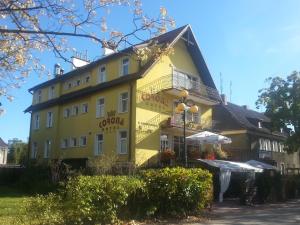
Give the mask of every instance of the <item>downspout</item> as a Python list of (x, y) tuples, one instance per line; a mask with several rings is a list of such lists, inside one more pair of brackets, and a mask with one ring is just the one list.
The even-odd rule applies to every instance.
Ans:
[(30, 113), (30, 125), (29, 130), (30, 128), (29, 132), (28, 145), (27, 160), (27, 168), (29, 165), (30, 158), (31, 146), (31, 132), (32, 128), (31, 130), (32, 126), (32, 113)]
[(132, 158), (132, 131), (133, 133), (132, 129), (133, 115), (133, 102), (132, 104), (133, 100), (133, 85), (131, 81), (130, 84), (130, 92), (129, 94), (130, 98), (129, 105), (130, 103), (129, 110), (130, 108), (129, 113), (129, 148), (128, 157), (128, 161), (131, 162)]

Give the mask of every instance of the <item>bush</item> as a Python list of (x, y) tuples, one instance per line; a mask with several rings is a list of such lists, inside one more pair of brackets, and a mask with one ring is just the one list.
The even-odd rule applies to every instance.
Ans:
[(141, 172), (141, 176), (145, 183), (146, 183), (148, 198), (144, 205), (147, 210), (145, 210), (148, 214), (161, 215), (172, 215), (170, 216), (178, 215), (182, 216), (197, 210), (202, 209), (212, 202), (212, 175), (207, 171), (198, 168), (190, 169), (181, 168), (177, 167), (178, 168), (167, 168), (156, 170), (146, 170)]
[(45, 196), (41, 195), (34, 196), (36, 197), (27, 198), (23, 200), (23, 204), (21, 204), (21, 210), (16, 222), (18, 224), (43, 225), (56, 225), (65, 224), (64, 217), (63, 203), (61, 197), (56, 194), (51, 193)]
[(66, 202), (72, 210), (72, 217), (68, 219), (69, 223), (72, 219), (74, 224), (91, 224), (102, 223), (100, 224), (116, 223), (120, 217), (124, 216), (129, 197), (130, 198), (134, 199), (134, 196), (138, 189), (143, 190), (144, 186), (143, 182), (134, 177), (118, 176), (80, 176), (72, 179), (67, 183), (65, 192), (66, 196)]
[(23, 215), (20, 219), (21, 224), (35, 224), (33, 225), (50, 224), (58, 225), (69, 224), (87, 225), (102, 224), (116, 224), (121, 219), (138, 216), (153, 215), (186, 215), (196, 210), (202, 209), (210, 203), (212, 199), (212, 177), (210, 173), (200, 169), (166, 168), (164, 169), (142, 171), (139, 178), (127, 176), (110, 176), (106, 175), (98, 176), (81, 176), (70, 178), (64, 187), (55, 194), (51, 193), (44, 196), (39, 195), (35, 198), (31, 198), (25, 202), (25, 206), (23, 210)]

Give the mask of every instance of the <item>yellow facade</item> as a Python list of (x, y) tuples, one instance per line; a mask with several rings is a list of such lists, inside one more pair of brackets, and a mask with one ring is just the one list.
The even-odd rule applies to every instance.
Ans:
[[(139, 61), (134, 57), (130, 57), (126, 54), (120, 54), (108, 60), (100, 60), (98, 64), (83, 72), (70, 76), (65, 79), (58, 78), (56, 82), (33, 88), (33, 98), (32, 113), (30, 137), (31, 151), (32, 158), (35, 158), (33, 152), (37, 151), (37, 159), (44, 159), (47, 146), (46, 140), (51, 140), (49, 155), (46, 159), (88, 159), (104, 155), (117, 155), (119, 162), (129, 162), (135, 165), (147, 165), (157, 163), (161, 145), (161, 135), (167, 135), (170, 148), (172, 148), (172, 141), (175, 136), (182, 136), (182, 130), (180, 120), (175, 127), (172, 121), (181, 117), (175, 114), (174, 108), (179, 99), (179, 88), (175, 81), (181, 85), (183, 74), (187, 79), (188, 85), (195, 83), (200, 84), (202, 95), (207, 95), (207, 90), (203, 84), (203, 76), (194, 62), (193, 57), (190, 53), (185, 40), (180, 39), (173, 43), (173, 53), (162, 57), (150, 66), (139, 79), (130, 79), (123, 82), (112, 83), (109, 87), (104, 87), (87, 94), (79, 94), (98, 85), (100, 67), (105, 66), (106, 74), (106, 79), (103, 85), (128, 76), (133, 76), (141, 70)], [(190, 97), (200, 110), (198, 115), (190, 115), (193, 121), (188, 124), (188, 134), (212, 127), (212, 106), (219, 101), (209, 101), (205, 98), (191, 93)], [(129, 58), (128, 75), (121, 76), (123, 58)], [(101, 154), (95, 154), (99, 148), (98, 141), (99, 133), (103, 139), (101, 145)], [(52, 112), (52, 126), (48, 128), (49, 122), (49, 112)], [(97, 108), (100, 101), (104, 101), (104, 110)], [(122, 96), (128, 100), (120, 101), (122, 93), (129, 93)], [(120, 112), (120, 108), (127, 106), (126, 112)], [(191, 32), (188, 26), (183, 32)], [(87, 112), (83, 109), (85, 105), (89, 106)], [(37, 118), (38, 114), (39, 127), (36, 129)], [(51, 86), (55, 87), (49, 95)], [(127, 150), (121, 154), (120, 149)], [(143, 66), (148, 62), (142, 62)], [(99, 110), (103, 113), (99, 116)], [(76, 146), (71, 145), (76, 142)]]

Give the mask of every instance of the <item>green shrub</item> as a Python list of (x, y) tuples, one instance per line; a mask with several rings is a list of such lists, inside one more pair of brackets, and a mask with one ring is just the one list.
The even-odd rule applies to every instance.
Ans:
[(213, 187), (212, 186), (212, 175), (207, 171), (198, 168), (190, 169), (181, 168), (177, 167), (178, 168), (170, 168), (146, 170), (141, 172), (141, 176), (146, 184), (148, 199), (145, 199), (144, 204), (146, 214), (165, 215), (173, 215), (180, 216), (185, 215), (196, 210), (202, 209), (208, 205), (212, 200)]
[(72, 179), (67, 183), (66, 190), (66, 200), (69, 208), (73, 209), (73, 214), (69, 221), (74, 220), (74, 223), (79, 224), (91, 224), (102, 223), (100, 224), (116, 223), (120, 217), (125, 214), (124, 209), (126, 208), (128, 199), (133, 197), (138, 189), (140, 190), (144, 188), (144, 184), (138, 179), (133, 177), (119, 176), (81, 176)]
[(17, 219), (17, 224), (36, 225), (58, 225), (65, 224), (64, 217), (64, 213), (63, 204), (62, 200), (60, 196), (56, 194), (51, 193), (45, 196), (40, 195), (33, 197), (24, 199), (21, 208), (20, 213)]

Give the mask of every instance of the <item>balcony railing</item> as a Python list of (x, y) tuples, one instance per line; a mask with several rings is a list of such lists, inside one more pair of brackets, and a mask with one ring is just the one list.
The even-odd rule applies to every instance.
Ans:
[(220, 100), (220, 98), (219, 94), (217, 90), (206, 85), (199, 81), (199, 78), (197, 78), (181, 71), (173, 69), (172, 80), (172, 87), (178, 89), (185, 89), (190, 91), (190, 92), (203, 97), (215, 99), (213, 100)]
[[(183, 126), (183, 119), (181, 114), (174, 114), (166, 120), (164, 124), (161, 125), (164, 127), (177, 127), (182, 128)], [(188, 119), (187, 117), (186, 124), (186, 128), (189, 129), (196, 130), (200, 130), (202, 127), (200, 123), (199, 125), (199, 121), (197, 122), (192, 119)]]
[(188, 74), (175, 69), (173, 69), (173, 73), (168, 75), (163, 76), (158, 79), (154, 80), (150, 83), (145, 85), (145, 86), (140, 87), (139, 90), (140, 91), (147, 93), (152, 93), (152, 94), (160, 92), (160, 91), (174, 89), (180, 90), (184, 89), (188, 90), (191, 94), (195, 96), (213, 100), (218, 101), (220, 101), (220, 97), (218, 91), (215, 89), (203, 84), (204, 83), (200, 82), (199, 78), (195, 76), (192, 76)]

